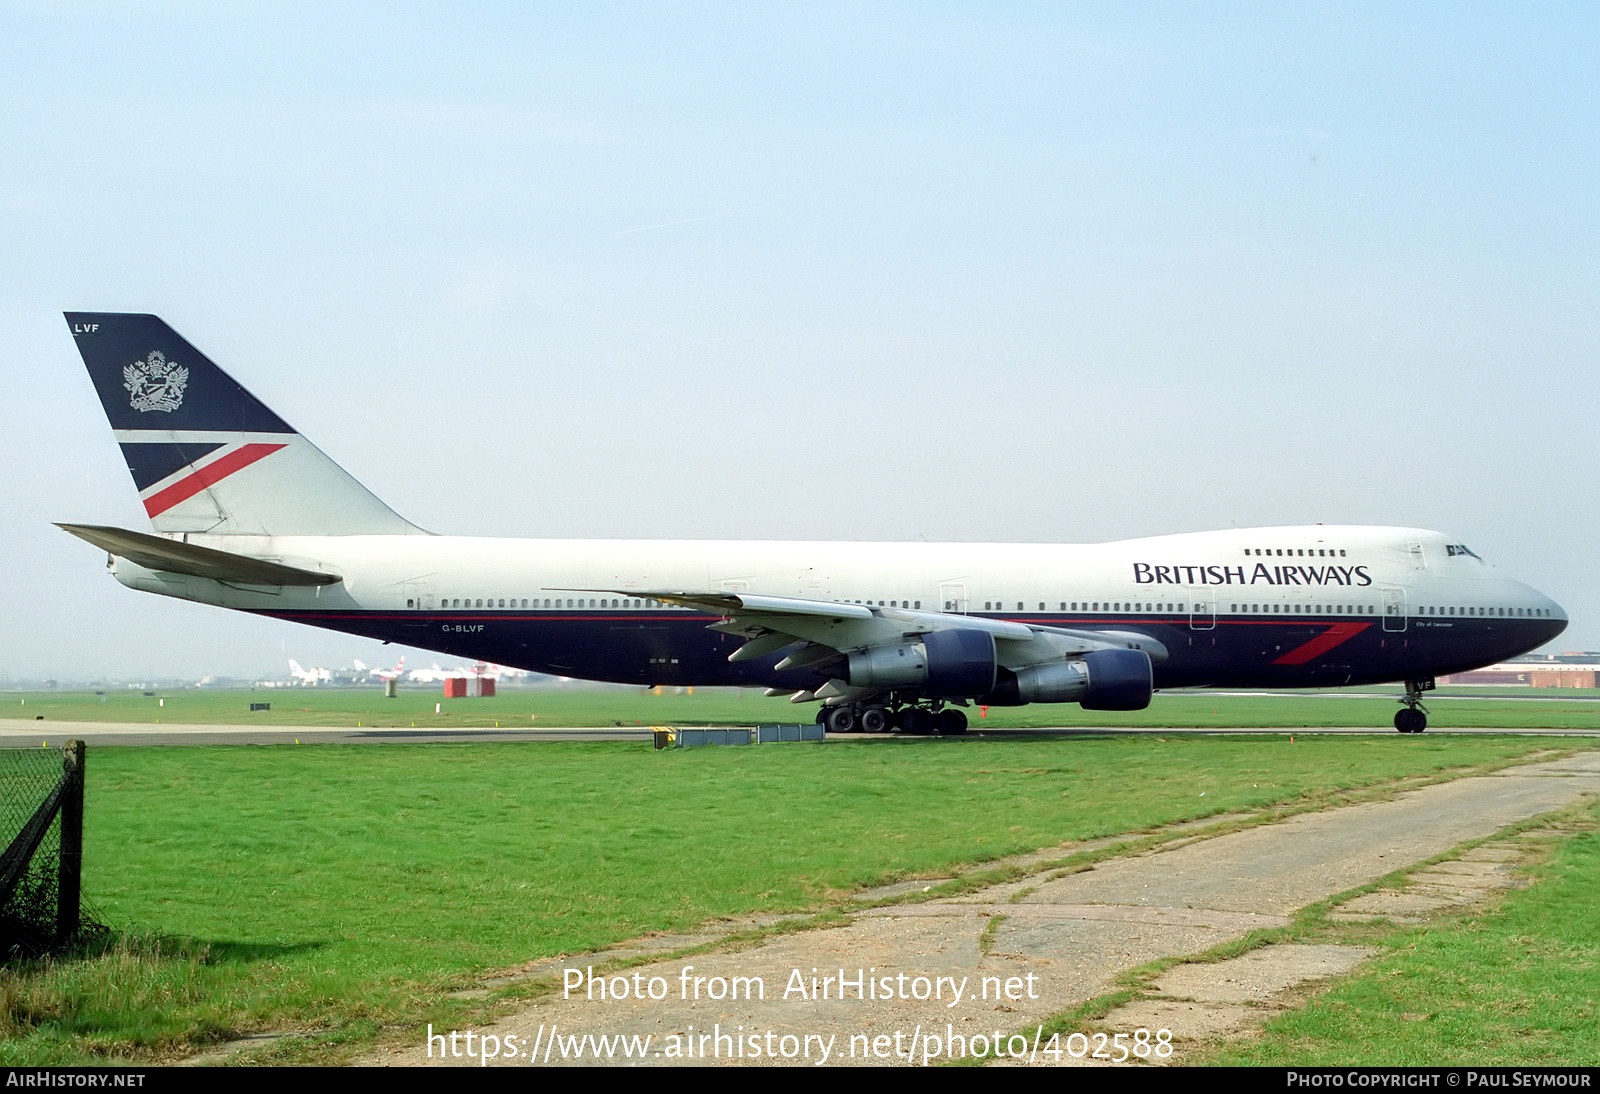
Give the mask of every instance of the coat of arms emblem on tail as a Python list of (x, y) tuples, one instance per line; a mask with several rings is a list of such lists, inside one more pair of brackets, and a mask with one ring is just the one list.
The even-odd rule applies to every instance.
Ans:
[(130, 406), (142, 412), (154, 410), (168, 412), (180, 407), (189, 376), (188, 368), (168, 362), (161, 351), (152, 351), (144, 362), (138, 362), (123, 367), (124, 386), (131, 394)]

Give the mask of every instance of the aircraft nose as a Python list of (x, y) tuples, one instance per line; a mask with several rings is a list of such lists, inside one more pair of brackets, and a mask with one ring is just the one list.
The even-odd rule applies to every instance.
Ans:
[(1562, 607), (1553, 601), (1550, 601), (1551, 618), (1559, 623), (1560, 627), (1555, 633), (1560, 633), (1560, 631), (1565, 629), (1569, 621), (1568, 615)]
[(1553, 599), (1530, 586), (1518, 583), (1526, 598), (1526, 603), (1530, 605), (1535, 614), (1550, 625), (1545, 641), (1552, 639), (1566, 629), (1569, 619), (1567, 612)]

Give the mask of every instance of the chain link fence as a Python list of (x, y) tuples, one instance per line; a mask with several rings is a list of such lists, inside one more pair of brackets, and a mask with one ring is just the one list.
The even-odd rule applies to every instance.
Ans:
[(0, 895), (0, 958), (35, 956), (69, 945), (83, 929), (80, 904), (85, 751), (81, 741), (71, 741), (62, 749), (0, 749)]

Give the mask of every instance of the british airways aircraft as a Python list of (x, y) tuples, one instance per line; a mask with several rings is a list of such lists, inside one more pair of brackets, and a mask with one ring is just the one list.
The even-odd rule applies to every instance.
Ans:
[(1144, 709), (1156, 688), (1282, 688), (1404, 682), (1395, 727), (1408, 734), (1427, 727), (1421, 699), (1438, 675), (1468, 670), (1534, 649), (1563, 631), (1567, 615), (1551, 598), (1498, 573), (1462, 543), (1439, 533), (1404, 528), (1317, 526), (1214, 531), (1091, 545), (533, 540), (438, 536), (405, 521), (158, 318), (139, 314), (67, 313), (66, 317), (154, 530), (61, 524), (62, 528), (106, 551), (116, 579), (131, 588), (550, 674), (635, 684), (760, 685), (795, 702), (820, 701), (817, 719), (834, 731), (962, 734), (968, 704), (1078, 703), (1091, 710)]

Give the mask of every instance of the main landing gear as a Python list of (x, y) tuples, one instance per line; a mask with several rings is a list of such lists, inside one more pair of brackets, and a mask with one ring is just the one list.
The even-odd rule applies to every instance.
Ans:
[(1406, 680), (1406, 695), (1400, 702), (1404, 708), (1394, 714), (1394, 726), (1400, 733), (1422, 733), (1427, 727), (1427, 711), (1420, 701), (1422, 693), (1435, 688), (1435, 681), (1431, 678)]
[(894, 730), (913, 735), (938, 735), (955, 736), (965, 734), (968, 727), (966, 714), (957, 707), (936, 708), (924, 706), (892, 707), (875, 703), (862, 704), (843, 704), (822, 708), (815, 719), (830, 732), (839, 733), (861, 732), (880, 733)]

